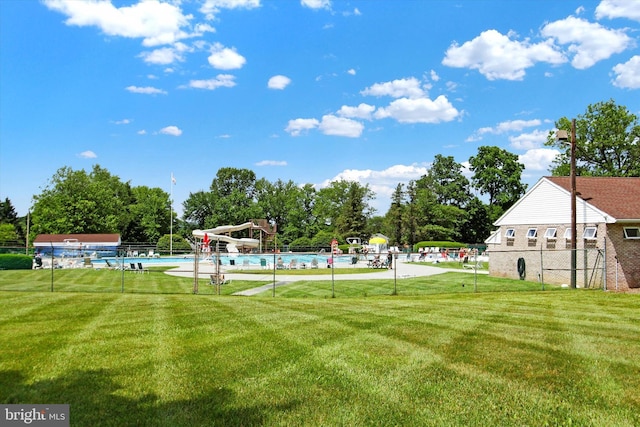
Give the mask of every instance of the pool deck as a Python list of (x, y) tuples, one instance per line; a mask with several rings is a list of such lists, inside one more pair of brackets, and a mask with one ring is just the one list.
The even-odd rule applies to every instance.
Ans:
[[(449, 272), (474, 273), (476, 270), (464, 269), (452, 269), (407, 262), (399, 258), (397, 262), (397, 271), (390, 269), (372, 269), (371, 273), (337, 274), (333, 276), (334, 280), (358, 280), (381, 279), (401, 279), (415, 277), (424, 277)], [(254, 281), (273, 281), (273, 268), (258, 270), (265, 274), (254, 273), (250, 274), (234, 272), (237, 267), (221, 266), (220, 270), (227, 279)], [(298, 281), (326, 281), (332, 278), (331, 274), (304, 275), (287, 275), (285, 270), (278, 270), (275, 281), (288, 283)], [(166, 271), (166, 274), (183, 277), (193, 277), (193, 263), (186, 263), (176, 268)], [(198, 274), (199, 278), (207, 278), (212, 274), (216, 273), (216, 266), (212, 264), (206, 264), (200, 263)], [(336, 264), (338, 268), (363, 268), (367, 267), (366, 261), (359, 261), (356, 265), (343, 264), (345, 265)], [(488, 274), (487, 270), (478, 270), (477, 274)], [(320, 264), (319, 269), (327, 269), (326, 265)]]

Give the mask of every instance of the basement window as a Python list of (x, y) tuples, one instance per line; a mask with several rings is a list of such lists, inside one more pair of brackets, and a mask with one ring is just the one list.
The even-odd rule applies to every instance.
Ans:
[(640, 239), (640, 227), (625, 227), (624, 230), (624, 238), (627, 239)]
[(595, 227), (586, 227), (583, 234), (583, 239), (588, 240), (595, 240), (597, 236), (597, 228)]
[(544, 237), (549, 240), (554, 240), (556, 239), (557, 229), (555, 228), (547, 228), (545, 233)]

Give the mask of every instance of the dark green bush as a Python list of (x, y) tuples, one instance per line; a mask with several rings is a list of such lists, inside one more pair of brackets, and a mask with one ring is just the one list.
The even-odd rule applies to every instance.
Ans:
[[(179, 235), (174, 234), (172, 235), (165, 235), (160, 238), (157, 243), (156, 250), (159, 254), (166, 255), (170, 253), (171, 248), (174, 254), (190, 253), (192, 250), (191, 246), (186, 239)], [(173, 243), (171, 244), (172, 239)]]
[(14, 254), (0, 254), (0, 269), (7, 270), (28, 270), (32, 269), (33, 264), (33, 260), (31, 256), (26, 255)]

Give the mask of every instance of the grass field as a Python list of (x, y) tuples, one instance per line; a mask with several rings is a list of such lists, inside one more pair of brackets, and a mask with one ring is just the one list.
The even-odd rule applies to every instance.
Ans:
[[(5, 403), (69, 403), (72, 426), (349, 425), (527, 425), (632, 426), (640, 424), (640, 296), (580, 290), (503, 292), (459, 292), (458, 272), (433, 277), (429, 292), (415, 295), (359, 295), (360, 289), (346, 291), (340, 299), (315, 294), (310, 287), (327, 286), (327, 282), (291, 285), (298, 289), (278, 298), (189, 295), (189, 279), (184, 293), (163, 294), (102, 292), (19, 292), (6, 290), (8, 271), (0, 274), (0, 355), (0, 402)], [(144, 277), (149, 288), (169, 286), (157, 271)], [(481, 284), (482, 288), (506, 286), (503, 282)]]

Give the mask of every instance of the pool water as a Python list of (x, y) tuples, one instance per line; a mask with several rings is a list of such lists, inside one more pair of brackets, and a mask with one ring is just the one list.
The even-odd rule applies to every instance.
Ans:
[[(263, 258), (268, 266), (272, 266), (274, 262), (274, 258), (273, 254), (236, 254), (230, 255), (226, 254), (220, 256), (221, 265), (243, 267), (260, 267)], [(275, 259), (278, 264), (278, 258), (282, 258), (282, 262), (286, 267), (290, 264), (292, 259), (295, 259), (299, 266), (304, 263), (308, 268), (315, 258), (320, 265), (326, 264), (331, 257), (329, 255), (282, 253), (276, 255)], [(130, 257), (124, 258), (124, 264), (136, 263), (140, 262), (144, 265), (157, 265), (193, 263), (193, 256), (184, 256), (182, 257), (171, 257), (149, 258), (142, 257), (136, 258)], [(334, 257), (335, 264), (351, 264), (352, 255), (339, 255)], [(92, 263), (99, 265), (106, 265), (105, 259), (111, 262), (121, 262), (122, 258), (108, 257), (101, 259), (93, 259)], [(201, 259), (199, 263), (206, 263), (213, 264), (216, 258), (214, 254), (212, 257)]]

